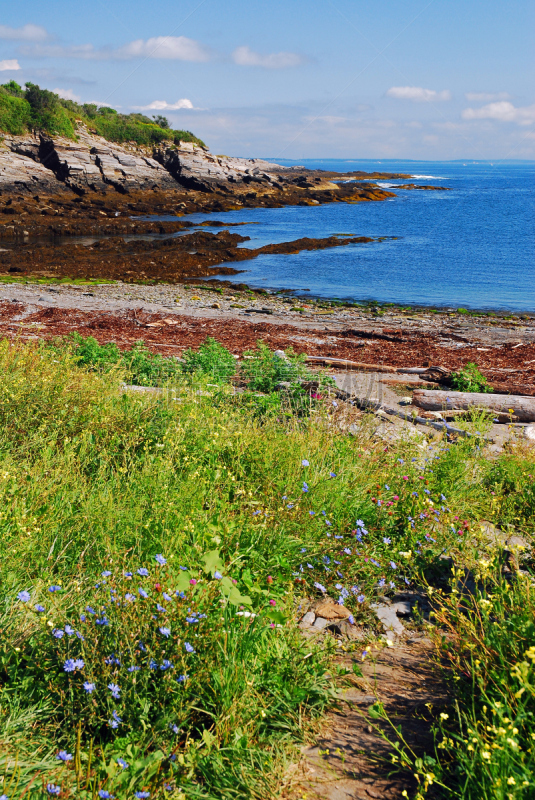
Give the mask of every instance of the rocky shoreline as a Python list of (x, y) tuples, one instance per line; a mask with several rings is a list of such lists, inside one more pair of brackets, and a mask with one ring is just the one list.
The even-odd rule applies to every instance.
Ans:
[[(365, 237), (334, 237), (300, 240), (252, 250), (238, 247), (246, 238), (246, 231), (230, 232), (231, 225), (215, 220), (209, 226), (223, 228), (217, 234), (203, 230), (183, 217), (194, 212), (223, 212), (236, 209), (296, 205), (307, 206), (338, 202), (351, 203), (383, 201), (396, 195), (376, 184), (377, 179), (409, 179), (407, 174), (353, 172), (344, 174), (281, 166), (259, 159), (243, 159), (212, 155), (206, 148), (190, 143), (145, 148), (135, 145), (115, 145), (80, 128), (77, 141), (40, 135), (5, 136), (0, 144), (0, 277), (75, 278), (120, 280), (124, 282), (177, 282), (220, 274), (234, 274), (240, 270), (228, 265), (268, 253), (288, 253), (374, 241)], [(419, 187), (411, 183), (409, 188), (436, 189), (444, 187)]]

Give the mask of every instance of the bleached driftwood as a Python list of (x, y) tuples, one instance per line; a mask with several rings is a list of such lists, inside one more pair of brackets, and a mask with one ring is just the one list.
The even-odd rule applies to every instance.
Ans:
[(473, 393), (437, 390), (416, 389), (413, 394), (413, 405), (428, 411), (438, 411), (448, 409), (485, 409), (502, 414), (511, 414), (514, 419), (521, 422), (535, 422), (535, 397), (512, 395), (506, 395), (486, 393)]

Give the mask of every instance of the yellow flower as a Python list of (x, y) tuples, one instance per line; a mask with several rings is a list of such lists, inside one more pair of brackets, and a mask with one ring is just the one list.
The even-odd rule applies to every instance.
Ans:
[(482, 755), (482, 758), (488, 761), (490, 761), (491, 757), (491, 755), (489, 751), (483, 751), (481, 755)]
[(514, 777), (509, 777), (507, 780), (507, 784), (510, 785), (516, 785), (516, 781), (515, 781)]
[(445, 720), (449, 719), (449, 715), (443, 712), (440, 714), (440, 718), (443, 720)]

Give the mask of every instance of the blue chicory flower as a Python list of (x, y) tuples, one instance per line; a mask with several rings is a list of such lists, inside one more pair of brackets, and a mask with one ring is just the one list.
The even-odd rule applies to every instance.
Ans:
[(46, 789), (49, 795), (59, 795), (61, 791), (61, 787), (52, 783), (48, 783), (46, 786)]
[(123, 769), (127, 769), (129, 768), (129, 764), (122, 758), (118, 758), (117, 760), (117, 764)]
[(108, 577), (113, 573), (109, 570), (106, 570), (101, 573), (102, 578), (103, 577)]
[(219, 580), (220, 580), (223, 578), (222, 574), (218, 571), (216, 570), (214, 573), (214, 579)]
[(62, 750), (57, 753), (56, 758), (58, 760), (60, 760), (64, 762), (67, 762), (73, 759), (73, 755), (68, 753), (64, 750)]
[(137, 574), (143, 577), (148, 577), (149, 575), (149, 573), (147, 569), (143, 567), (137, 570)]
[(62, 591), (62, 590), (61, 586), (55, 585), (53, 585), (49, 587), (48, 591), (52, 593), (54, 592), (58, 592)]
[(45, 611), (45, 607), (40, 604), (36, 604), (34, 608), (36, 612), (37, 612), (41, 613)]
[(120, 692), (121, 692), (120, 688), (117, 684), (113, 683), (109, 683), (108, 686), (113, 698), (118, 699), (120, 696)]
[(365, 596), (361, 594), (357, 597), (357, 601), (360, 603), (363, 603), (365, 599)]
[(88, 681), (84, 681), (83, 686), (84, 690), (89, 694), (91, 694), (95, 689), (95, 684)]
[(59, 639), (63, 638), (64, 634), (64, 631), (61, 629), (53, 629), (52, 632), (53, 636), (58, 639)]
[(22, 590), (24, 591), (19, 592), (17, 596), (20, 602), (21, 602), (25, 603), (30, 601), (31, 597), (30, 593), (26, 590)]
[(148, 593), (141, 587), (139, 587), (138, 592), (138, 593), (142, 598), (147, 599), (148, 597)]
[(303, 459), (301, 463), (303, 465), (301, 466), (308, 467), (310, 465), (308, 460), (307, 459)]
[(167, 564), (167, 559), (161, 554), (155, 554), (155, 559), (158, 564), (162, 566)]
[(187, 641), (184, 646), (187, 653), (195, 653), (195, 651), (191, 644), (190, 645)]
[(165, 627), (160, 627), (159, 630), (161, 634), (167, 638), (168, 638), (171, 632), (169, 628)]

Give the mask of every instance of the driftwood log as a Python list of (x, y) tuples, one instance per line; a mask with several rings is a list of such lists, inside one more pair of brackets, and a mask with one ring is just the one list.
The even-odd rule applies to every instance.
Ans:
[(510, 414), (516, 420), (522, 422), (535, 422), (535, 397), (479, 393), (473, 393), (418, 389), (413, 392), (413, 405), (428, 411), (439, 411), (447, 409), (468, 409), (472, 408), (486, 409), (503, 414)]

